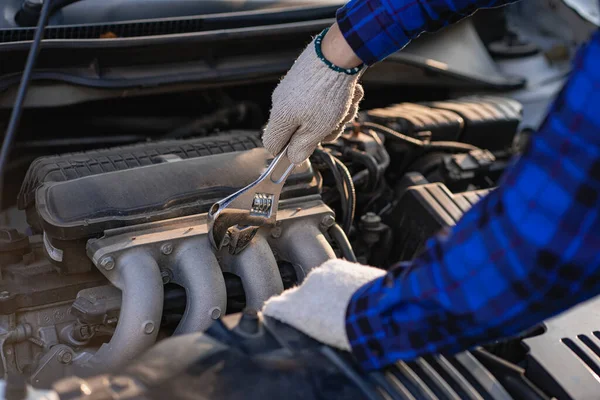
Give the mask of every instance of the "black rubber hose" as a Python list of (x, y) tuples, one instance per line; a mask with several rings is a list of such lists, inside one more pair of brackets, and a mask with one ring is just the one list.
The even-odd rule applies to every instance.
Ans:
[(348, 205), (348, 195), (344, 185), (344, 182), (339, 170), (336, 165), (332, 155), (327, 152), (321, 149), (315, 150), (315, 154), (327, 167), (331, 172), (334, 178), (337, 190), (340, 196), (343, 219), (344, 221), (349, 212)]
[(333, 240), (339, 248), (342, 254), (345, 259), (351, 262), (358, 262), (348, 238), (342, 228), (338, 224), (334, 224), (334, 225), (330, 227), (328, 232)]
[[(382, 177), (386, 170), (389, 166), (391, 161), (390, 157), (384, 146), (382, 142), (375, 132), (371, 130), (366, 130), (368, 131), (364, 133), (373, 137), (375, 141), (379, 144), (378, 149), (378, 154), (381, 161), (378, 165), (379, 175)], [(352, 177), (355, 184), (361, 183), (366, 177), (369, 172), (368, 170), (362, 170)]]
[(343, 179), (344, 185), (347, 191), (348, 213), (346, 214), (343, 226), (345, 232), (349, 235), (352, 225), (354, 219), (356, 203), (356, 194), (352, 176), (346, 166), (337, 158), (332, 156), (332, 158), (337, 166)]
[(367, 170), (369, 175), (368, 184), (366, 189), (370, 192), (376, 188), (381, 176), (379, 166), (377, 162), (374, 157), (367, 153), (357, 150), (350, 148), (345, 148), (342, 153), (353, 161), (365, 166)]
[(44, 34), (44, 29), (48, 21), (53, 6), (51, 0), (46, 0), (43, 3), (40, 15), (32, 43), (30, 48), (21, 80), (17, 93), (15, 102), (13, 107), (0, 151), (0, 195), (2, 194), (4, 175), (9, 155), (16, 132), (18, 128), (23, 109), (24, 102), (27, 92), (33, 70), (40, 48), (40, 44)]

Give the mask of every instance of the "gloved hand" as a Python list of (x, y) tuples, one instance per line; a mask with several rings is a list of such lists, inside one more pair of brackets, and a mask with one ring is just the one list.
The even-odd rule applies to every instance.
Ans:
[(309, 336), (321, 342), (346, 351), (350, 351), (350, 345), (346, 335), (345, 322), (346, 308), (353, 294), (363, 285), (385, 274), (383, 270), (337, 259), (326, 261), (322, 266), (311, 270), (301, 285), (284, 291), (281, 295), (270, 298), (265, 304), (262, 310), (262, 314), (276, 319), (290, 325)]
[(364, 92), (362, 88), (357, 82), (363, 67), (344, 69), (337, 67), (325, 60), (320, 49), (323, 33), (315, 38), (302, 53), (274, 91), (272, 97), (272, 107), (269, 120), (263, 135), (264, 146), (271, 154), (277, 155), (289, 141), (288, 157), (293, 163), (299, 164), (309, 157), (321, 141), (333, 141), (342, 133), (344, 125), (355, 118)]

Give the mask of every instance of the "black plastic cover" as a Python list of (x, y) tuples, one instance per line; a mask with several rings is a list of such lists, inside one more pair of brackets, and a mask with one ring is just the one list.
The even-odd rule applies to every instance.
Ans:
[(524, 340), (524, 344), (528, 350), (527, 357), (527, 375), (529, 379), (547, 392), (552, 394), (559, 399), (587, 400), (600, 399), (600, 297), (596, 297), (565, 312), (545, 322), (545, 329), (543, 333)]
[(394, 236), (397, 240), (393, 249), (392, 260), (410, 260), (417, 254), (427, 240), (444, 227), (453, 226), (462, 216), (466, 212), (483, 197), (489, 193), (491, 189), (453, 193), (442, 183), (428, 183), (420, 173), (408, 173), (400, 184), (404, 187), (399, 194), (399, 199), (391, 216), (393, 222), (389, 224), (396, 231)]
[[(108, 229), (207, 212), (212, 204), (255, 180), (264, 171), (271, 157), (263, 147), (252, 150), (221, 154), (94, 175), (68, 181), (46, 183), (37, 190), (36, 197), (37, 211), (42, 220), (44, 232), (53, 239), (71, 240), (98, 236)], [(281, 195), (281, 199), (319, 194), (320, 182), (309, 163), (305, 162), (296, 168), (287, 181)]]
[(480, 360), (482, 351), (466, 352), (451, 356), (436, 355), (409, 362), (399, 362), (383, 370), (369, 373), (362, 371), (350, 354), (327, 347), (289, 326), (269, 318), (263, 319), (253, 311), (227, 316), (216, 322), (204, 333), (174, 337), (161, 342), (142, 356), (136, 362), (120, 371), (110, 371), (110, 376), (99, 376), (87, 380), (91, 393), (82, 393), (82, 380), (74, 377), (62, 380), (53, 386), (60, 399), (79, 398), (108, 399), (111, 393), (111, 382), (128, 382), (127, 388), (136, 393), (136, 399), (189, 399), (193, 398), (212, 399), (298, 399), (315, 400), (366, 399), (375, 400), (398, 399), (428, 400), (483, 399), (489, 400), (542, 399), (533, 388), (516, 375), (509, 376), (507, 382), (512, 384), (514, 390), (510, 391), (503, 386), (504, 374), (494, 375)]
[(252, 149), (261, 146), (260, 132), (248, 131), (231, 131), (230, 133), (217, 136), (185, 140), (171, 140), (139, 144), (92, 151), (66, 154), (56, 156), (37, 158), (30, 166), (21, 188), (18, 198), (18, 209), (25, 209), (35, 203), (35, 190), (45, 182), (59, 182), (77, 179), (83, 177), (167, 162), (171, 159), (186, 159)]
[(521, 120), (522, 107), (520, 103), (508, 98), (488, 96), (473, 96), (452, 100), (418, 104), (406, 103), (397, 104), (384, 108), (367, 111), (367, 118), (371, 121), (385, 125), (407, 135), (416, 136), (419, 132), (430, 131), (432, 140), (453, 140), (472, 144), (486, 149), (495, 150), (505, 149), (511, 146)]
[(464, 128), (458, 139), (461, 142), (472, 144), (479, 147), (491, 150), (500, 150), (510, 148), (522, 117), (522, 105), (517, 101), (503, 97), (481, 96), (474, 96), (454, 100), (430, 103), (430, 107), (451, 111), (459, 115), (464, 121)]
[(402, 103), (383, 108), (371, 110), (367, 112), (369, 120), (389, 127), (404, 134), (416, 137), (419, 132), (430, 131), (432, 135), (432, 140), (457, 140), (463, 128), (464, 124), (462, 117), (451, 111), (440, 109), (436, 109), (422, 104), (406, 103)]

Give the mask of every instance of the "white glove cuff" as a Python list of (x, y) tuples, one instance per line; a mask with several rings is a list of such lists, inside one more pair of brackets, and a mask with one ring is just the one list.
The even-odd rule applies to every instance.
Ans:
[[(358, 264), (350, 263), (343, 260), (336, 259), (328, 261), (321, 266), (312, 270), (308, 275), (302, 285), (285, 291), (279, 296), (274, 297), (268, 300), (263, 309), (263, 314), (293, 326), (304, 333), (324, 343), (343, 350), (350, 351), (350, 345), (346, 334), (345, 323), (346, 308), (353, 294), (365, 284), (385, 274), (383, 270)], [(320, 315), (314, 315), (316, 311)]]

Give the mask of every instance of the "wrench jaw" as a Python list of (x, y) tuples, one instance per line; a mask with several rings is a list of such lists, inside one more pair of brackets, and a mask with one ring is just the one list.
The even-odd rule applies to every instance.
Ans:
[(209, 238), (214, 249), (218, 251), (225, 247), (229, 247), (230, 254), (238, 254), (246, 248), (258, 231), (261, 226), (271, 225), (275, 225), (275, 214), (268, 218), (261, 216), (254, 215), (248, 210), (227, 208), (217, 211), (212, 217), (209, 212)]
[(208, 227), (211, 244), (217, 252), (228, 245), (230, 254), (238, 254), (246, 248), (261, 226), (275, 225), (280, 194), (287, 177), (291, 174), (295, 167), (287, 157), (287, 146), (271, 163), (265, 172), (254, 182), (235, 193), (213, 204), (208, 214)]
[(242, 252), (250, 243), (258, 231), (259, 228), (255, 226), (250, 226), (240, 227), (238, 224), (228, 229), (226, 236), (229, 240), (228, 247), (229, 245), (229, 254), (236, 255)]

